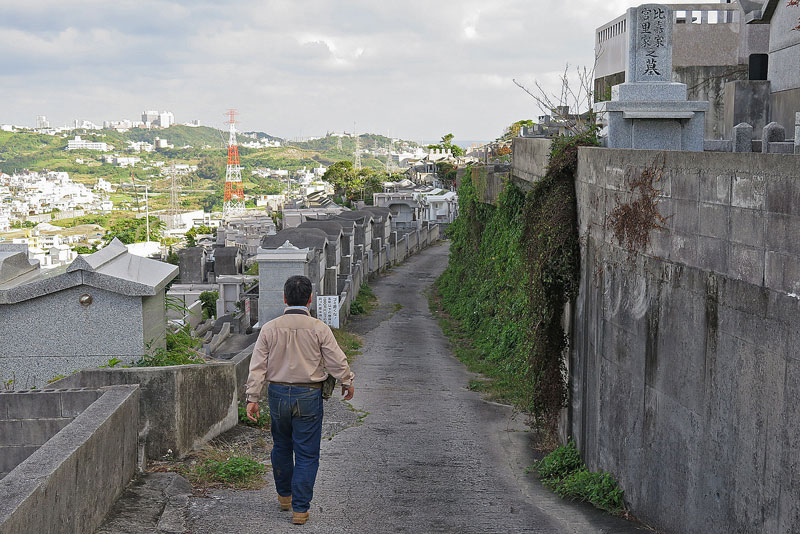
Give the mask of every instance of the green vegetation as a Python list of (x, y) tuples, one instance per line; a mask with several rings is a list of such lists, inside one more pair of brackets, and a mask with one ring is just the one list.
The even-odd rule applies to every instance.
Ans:
[(360, 349), (363, 343), (360, 337), (354, 334), (341, 329), (331, 329), (338, 344), (347, 357), (348, 362), (352, 362), (354, 357), (361, 354)]
[(509, 141), (514, 139), (512, 138), (518, 137), (523, 126), (524, 127), (531, 127), (535, 125), (535, 121), (528, 119), (524, 119), (515, 122), (510, 125), (504, 132), (502, 136), (497, 141)]
[(135, 365), (138, 367), (152, 367), (193, 364), (204, 364), (205, 360), (200, 355), (197, 351), (202, 345), (202, 340), (192, 335), (190, 327), (186, 325), (173, 332), (167, 332), (166, 337), (166, 348), (157, 348), (148, 352), (139, 359)]
[[(100, 367), (98, 368), (113, 368), (117, 366), (119, 364), (123, 361), (115, 357), (113, 358), (109, 359), (106, 364), (98, 366)], [(127, 366), (123, 366), (121, 367), (125, 367)]]
[(441, 143), (429, 145), (425, 148), (431, 149), (450, 150), (454, 157), (464, 156), (464, 150), (460, 146), (452, 144), (452, 140), (454, 139), (454, 134), (448, 133), (442, 137)]
[(234, 455), (226, 458), (208, 458), (199, 463), (193, 471), (193, 482), (199, 482), (207, 484), (214, 483), (226, 486), (239, 488), (248, 486), (259, 479), (266, 470), (265, 466), (251, 457)]
[(322, 178), (333, 186), (336, 194), (348, 200), (363, 199), (371, 199), (373, 193), (383, 191), (383, 182), (388, 179), (387, 175), (369, 168), (363, 168), (356, 171), (350, 161), (339, 161), (330, 166)]
[(369, 314), (377, 305), (377, 298), (372, 290), (367, 283), (363, 283), (359, 289), (359, 293), (355, 300), (351, 302), (350, 309), (350, 315), (356, 315)]
[(539, 461), (533, 464), (530, 468), (536, 470), (544, 486), (552, 490), (561, 497), (575, 501), (588, 502), (600, 509), (616, 515), (623, 515), (627, 513), (625, 505), (623, 492), (610, 474), (605, 472), (592, 472), (588, 470), (581, 459), (573, 441), (570, 441), (567, 445), (559, 447)]
[(470, 367), (495, 380), (496, 393), (532, 415), (534, 424), (552, 438), (555, 432), (559, 413), (567, 398), (563, 358), (567, 340), (561, 325), (565, 303), (576, 294), (578, 286), (578, 243), (574, 181), (578, 146), (597, 144), (593, 131), (583, 136), (559, 139), (554, 142), (546, 175), (526, 194), (512, 183), (507, 185), (496, 207), (482, 203), (470, 176), (463, 180), (459, 190), (459, 216), (449, 230), (452, 240), (449, 266), (436, 284), (442, 307), (448, 314), (446, 327), (458, 340), (454, 350)]
[(268, 403), (259, 404), (260, 409), (259, 414), (258, 421), (254, 422), (247, 417), (247, 410), (246, 412), (247, 403), (243, 402), (238, 402), (238, 409), (239, 423), (247, 426), (265, 429), (268, 429), (270, 425), (270, 415)]
[[(129, 244), (147, 241), (148, 232), (148, 226), (147, 217), (141, 218), (121, 218), (114, 221), (111, 225), (104, 237), (105, 241), (109, 242), (116, 238), (125, 244)], [(149, 219), (149, 235), (151, 241), (160, 241), (162, 236), (161, 231), (165, 228), (165, 224), (157, 217), (151, 216)]]
[(199, 295), (198, 299), (202, 302), (203, 315), (203, 319), (216, 318), (216, 304), (220, 294), (216, 291), (204, 291)]

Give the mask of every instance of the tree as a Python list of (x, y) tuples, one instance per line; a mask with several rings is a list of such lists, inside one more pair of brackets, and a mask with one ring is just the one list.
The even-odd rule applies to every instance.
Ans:
[(191, 227), (185, 234), (186, 246), (189, 247), (197, 247), (196, 239), (197, 231), (195, 227)]
[(209, 180), (218, 180), (224, 175), (225, 163), (220, 157), (212, 156), (207, 156), (202, 158), (198, 164), (198, 168), (196, 173), (199, 178)]
[(460, 146), (452, 144), (452, 140), (456, 137), (451, 132), (442, 136), (441, 142), (440, 144), (428, 145), (427, 148), (431, 149), (450, 150), (454, 157), (459, 157), (464, 155), (464, 150)]
[(457, 176), (457, 166), (454, 165), (446, 161), (442, 161), (437, 164), (437, 173), (440, 179), (446, 187), (451, 188), (455, 185)]
[(514, 138), (519, 136), (520, 132), (523, 127), (531, 127), (535, 125), (534, 121), (529, 119), (523, 119), (513, 123), (508, 127), (507, 127), (502, 136), (499, 140), (504, 141), (508, 141)]
[(205, 318), (209, 318), (213, 317), (216, 318), (216, 304), (220, 294), (216, 291), (204, 291), (199, 295), (199, 299), (202, 303), (202, 307), (204, 314)]
[(170, 247), (169, 250), (167, 257), (166, 262), (173, 265), (178, 265), (179, 263), (179, 258), (178, 254), (174, 251), (172, 247)]
[(534, 88), (530, 89), (515, 79), (511, 81), (530, 96), (531, 96), (544, 114), (549, 114), (557, 121), (563, 124), (574, 135), (579, 135), (589, 129), (594, 127), (595, 118), (592, 109), (594, 93), (594, 66), (590, 69), (586, 67), (576, 67), (572, 74), (568, 63), (563, 73), (560, 77), (561, 86), (558, 92), (550, 92), (544, 88), (538, 80), (534, 81)]
[(323, 176), (322, 179), (331, 184), (336, 192), (347, 196), (347, 192), (349, 191), (355, 176), (352, 162), (346, 160), (337, 162), (330, 166)]
[[(120, 219), (114, 222), (104, 237), (105, 241), (109, 242), (116, 238), (120, 240), (124, 244), (130, 244), (138, 242), (144, 242), (147, 238), (147, 222), (146, 218), (127, 218), (125, 219)], [(161, 239), (161, 231), (166, 225), (156, 217), (150, 216), (150, 237), (151, 241), (157, 241)]]

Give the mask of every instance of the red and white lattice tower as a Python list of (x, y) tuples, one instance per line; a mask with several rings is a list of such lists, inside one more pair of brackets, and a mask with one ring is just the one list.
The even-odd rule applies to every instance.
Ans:
[(230, 132), (229, 137), (225, 188), (223, 210), (223, 218), (235, 217), (244, 214), (246, 210), (245, 205), (245, 199), (243, 189), (240, 162), (235, 127), (237, 111), (231, 108), (227, 113), (229, 117)]

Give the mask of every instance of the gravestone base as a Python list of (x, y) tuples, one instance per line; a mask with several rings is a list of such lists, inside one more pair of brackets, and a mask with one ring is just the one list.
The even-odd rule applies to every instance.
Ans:
[(605, 143), (608, 148), (616, 148), (664, 150), (704, 151), (704, 141), (705, 112), (709, 109), (709, 103), (688, 101), (678, 102), (633, 102), (612, 101), (596, 104), (596, 110), (607, 127), (605, 134)]
[(611, 101), (618, 101), (641, 102), (666, 101), (686, 101), (688, 97), (688, 90), (686, 84), (674, 82), (654, 82), (643, 83), (639, 82), (637, 83), (623, 83), (612, 87), (612, 92)]

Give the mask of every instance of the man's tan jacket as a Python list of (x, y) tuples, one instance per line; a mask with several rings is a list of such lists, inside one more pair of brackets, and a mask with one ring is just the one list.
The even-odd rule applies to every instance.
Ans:
[(307, 311), (299, 309), (288, 309), (284, 315), (267, 323), (262, 327), (252, 355), (246, 388), (247, 400), (251, 402), (257, 402), (261, 394), (265, 381), (301, 384), (324, 381), (329, 373), (347, 386), (351, 385), (354, 377), (346, 358), (335, 339), (331, 329), (323, 322), (310, 316)]

